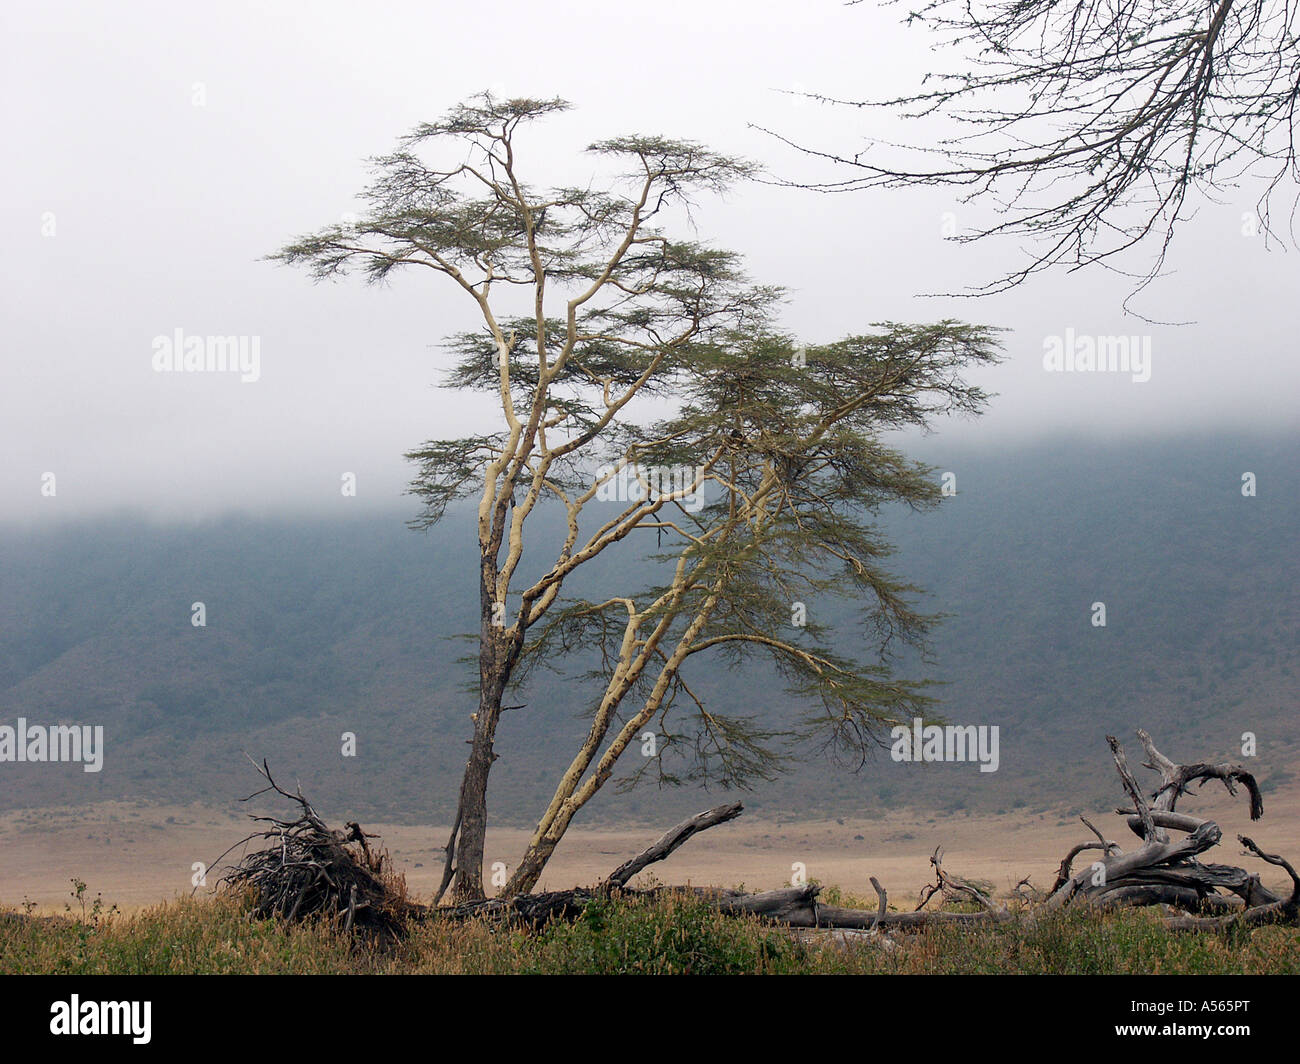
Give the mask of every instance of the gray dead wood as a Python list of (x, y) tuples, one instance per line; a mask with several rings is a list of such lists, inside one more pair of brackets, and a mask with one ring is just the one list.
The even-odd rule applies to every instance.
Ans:
[(666, 832), (650, 847), (615, 870), (601, 885), (606, 889), (623, 888), (632, 878), (652, 863), (664, 860), (694, 834), (735, 818), (743, 812), (743, 805), (738, 802), (704, 811), (682, 822)]
[[(668, 857), (695, 834), (737, 818), (744, 810), (740, 802), (721, 805), (685, 819), (594, 887), (476, 900), (452, 907), (418, 906), (402, 898), (393, 901), (402, 919), (481, 919), (539, 927), (555, 920), (573, 920), (593, 899), (614, 894), (636, 897), (677, 893), (696, 897), (726, 914), (747, 915), (811, 933), (828, 929), (885, 937), (888, 931), (918, 929), (933, 925), (982, 926), (1016, 920), (1035, 921), (1041, 914), (1081, 905), (1100, 908), (1159, 905), (1182, 911), (1165, 919), (1166, 927), (1176, 931), (1219, 932), (1271, 923), (1300, 924), (1300, 877), (1283, 857), (1263, 852), (1250, 838), (1238, 836), (1248, 854), (1287, 871), (1293, 883), (1286, 898), (1264, 888), (1258, 875), (1236, 866), (1200, 862), (1200, 856), (1220, 842), (1222, 833), (1216, 822), (1176, 811), (1176, 803), (1194, 785), (1218, 779), (1233, 796), (1241, 786), (1249, 793), (1252, 820), (1263, 813), (1262, 795), (1253, 774), (1233, 763), (1178, 765), (1157, 750), (1147, 732), (1138, 730), (1150, 769), (1160, 774), (1160, 783), (1148, 793), (1135, 779), (1118, 739), (1106, 738), (1130, 805), (1116, 810), (1141, 843), (1127, 854), (1086, 818), (1080, 818), (1095, 838), (1073, 846), (1062, 860), (1053, 887), (1044, 895), (1026, 898), (1027, 876), (1014, 889), (1022, 905), (1013, 912), (974, 884), (946, 870), (941, 846), (930, 857), (936, 880), (923, 889), (915, 912), (889, 912), (886, 890), (874, 876), (869, 879), (879, 901), (875, 911), (822, 905), (816, 884), (755, 893), (702, 887), (657, 887), (646, 892), (627, 885), (642, 870)], [(347, 833), (332, 832), (301, 795), (280, 790), (262, 767), (272, 789), (300, 804), (303, 816), (294, 825), (272, 821), (281, 840), (288, 829), (336, 844), (359, 843), (361, 853), (329, 853), (313, 859), (311, 883), (333, 882), (336, 863), (352, 874), (329, 902), (350, 929), (384, 905), (385, 898), (364, 895), (377, 876), (356, 880), (356, 871), (381, 867), (358, 825), (349, 824)], [(276, 872), (273, 913), (293, 920), (322, 907), (300, 885)], [(936, 895), (943, 900), (974, 903), (980, 912), (924, 911)], [(262, 874), (260, 859), (246, 859), (236, 878)], [(1074, 871), (1074, 861), (1091, 850), (1099, 857), (1084, 870)], [(838, 943), (857, 939), (856, 934), (829, 937)]]
[[(1234, 797), (1243, 786), (1250, 797), (1249, 814), (1254, 821), (1263, 815), (1262, 795), (1254, 776), (1239, 764), (1198, 762), (1181, 766), (1159, 751), (1146, 731), (1136, 732), (1147, 756), (1145, 766), (1161, 775), (1159, 785), (1145, 793), (1132, 774), (1118, 739), (1106, 737), (1131, 806), (1115, 810), (1142, 843), (1136, 851), (1126, 854), (1089, 825), (1100, 841), (1079, 844), (1066, 855), (1045, 907), (1048, 911), (1079, 903), (1103, 906), (1163, 905), (1176, 907), (1186, 914), (1169, 917), (1165, 922), (1173, 930), (1224, 930), (1233, 926), (1250, 926), (1279, 921), (1296, 922), (1296, 890), (1285, 900), (1262, 886), (1259, 876), (1239, 867), (1201, 862), (1198, 857), (1221, 841), (1222, 831), (1214, 821), (1175, 811), (1180, 796), (1192, 793), (1190, 785), (1218, 779)], [(1104, 851), (1098, 863), (1072, 875), (1072, 860), (1089, 848)], [(1294, 873), (1281, 857), (1265, 854), (1242, 836), (1249, 853)], [(1184, 837), (1172, 841), (1169, 832), (1180, 832)]]
[(951, 899), (960, 899), (964, 898), (974, 901), (989, 913), (997, 913), (1003, 911), (1004, 907), (998, 905), (983, 891), (966, 881), (950, 874), (942, 867), (942, 847), (937, 847), (929, 860), (936, 872), (936, 882), (923, 888), (915, 911), (920, 912), (936, 894)]

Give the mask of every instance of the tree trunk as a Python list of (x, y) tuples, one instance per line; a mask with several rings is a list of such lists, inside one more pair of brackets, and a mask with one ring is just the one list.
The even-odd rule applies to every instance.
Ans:
[(494, 613), (493, 588), (495, 581), (495, 560), (482, 566), (481, 597), (480, 673), (480, 693), (469, 757), (464, 772), (460, 794), (459, 819), (460, 826), (455, 849), (455, 873), (452, 885), (452, 899), (459, 904), (484, 898), (483, 867), (487, 814), (487, 787), (491, 767), (496, 758), (493, 747), (506, 679), (506, 651)]
[[(542, 836), (529, 844), (519, 864), (510, 878), (504, 891), (506, 895), (529, 893), (535, 888), (547, 864), (567, 830), (571, 821), (583, 804), (570, 796), (560, 808), (550, 826)], [(604, 771), (603, 775), (606, 779), (610, 773)]]
[(523, 857), (511, 876), (503, 893), (507, 896), (530, 893), (537, 884), (546, 865), (558, 844), (558, 839), (554, 840), (545, 836), (541, 841), (528, 847)]
[[(492, 756), (492, 741), (485, 733), (482, 724), (476, 724), (471, 752), (462, 781), (461, 796), (461, 822), (455, 850), (455, 873), (452, 884), (452, 900), (458, 903), (484, 898), (482, 874), (487, 815), (486, 798), (488, 778)], [(479, 720), (483, 720), (483, 702), (481, 698)]]

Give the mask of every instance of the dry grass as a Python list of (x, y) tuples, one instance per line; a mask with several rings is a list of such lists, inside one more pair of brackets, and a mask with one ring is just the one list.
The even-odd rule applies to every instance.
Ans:
[(93, 910), (60, 918), (31, 918), (11, 911), (0, 918), (0, 972), (7, 974), (323, 974), (648, 973), (652, 974), (837, 973), (890, 974), (1006, 974), (1225, 973), (1300, 974), (1300, 930), (1267, 927), (1231, 936), (1170, 936), (1149, 913), (1134, 912), (1105, 916), (1074, 914), (1039, 921), (1035, 926), (1006, 925), (976, 930), (939, 927), (896, 937), (897, 948), (888, 952), (866, 941), (848, 946), (797, 943), (786, 931), (751, 920), (723, 916), (693, 900), (670, 898), (596, 904), (574, 925), (555, 925), (536, 935), (477, 923), (451, 924), (435, 920), (414, 928), (404, 941), (390, 946), (360, 944), (335, 926), (321, 922), (296, 927), (251, 917), (246, 898), (171, 901), (131, 915)]

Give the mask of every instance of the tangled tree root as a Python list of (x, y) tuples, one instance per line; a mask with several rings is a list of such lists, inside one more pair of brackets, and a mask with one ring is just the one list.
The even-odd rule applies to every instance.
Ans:
[(269, 785), (243, 800), (247, 801), (272, 791), (297, 804), (299, 814), (291, 819), (250, 815), (250, 819), (271, 826), (247, 836), (219, 858), (214, 867), (237, 847), (256, 840), (268, 844), (245, 855), (218, 880), (223, 890), (245, 891), (251, 896), (254, 916), (281, 918), (291, 922), (321, 917), (338, 923), (345, 929), (399, 936), (410, 918), (424, 914), (424, 908), (407, 901), (403, 877), (390, 872), (386, 850), (372, 848), (368, 840), (378, 837), (366, 834), (356, 822), (349, 822), (343, 831), (330, 829), (298, 789), (291, 794), (276, 784), (265, 761), (258, 769)]

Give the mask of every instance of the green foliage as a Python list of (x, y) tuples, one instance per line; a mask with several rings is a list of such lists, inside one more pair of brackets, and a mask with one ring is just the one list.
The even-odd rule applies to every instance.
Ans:
[[(524, 125), (567, 108), (563, 100), (500, 100), (486, 94), (413, 131), (393, 154), (376, 159), (364, 216), (301, 238), (272, 257), (322, 279), (355, 271), (378, 283), (396, 271), (430, 271), (457, 286), (477, 308), (481, 329), (452, 337), (447, 388), (500, 394), (499, 431), (453, 440), (431, 440), (406, 455), (418, 465), (411, 489), (425, 504), (413, 527), (429, 529), (459, 500), (479, 494), (480, 706), (462, 801), (468, 823), (479, 824), (503, 691), (514, 697), (533, 669), (594, 648), (601, 667), (587, 670), (591, 729), (539, 827), (552, 842), (609, 776), (636, 731), (653, 720), (680, 770), (658, 756), (648, 764), (660, 785), (695, 782), (742, 788), (773, 777), (785, 756), (774, 741), (807, 734), (862, 764), (889, 725), (923, 713), (923, 682), (895, 679), (890, 650), (895, 641), (920, 647), (932, 621), (907, 602), (915, 588), (894, 579), (882, 563), (892, 549), (871, 522), (880, 505), (898, 502), (920, 509), (939, 500), (928, 470), (882, 443), (880, 434), (954, 413), (978, 414), (988, 397), (962, 373), (998, 361), (996, 330), (947, 321), (921, 326), (892, 324), (808, 350), (774, 329), (780, 289), (751, 283), (735, 253), (674, 235), (668, 222), (700, 192), (719, 193), (758, 172), (754, 165), (690, 142), (643, 134), (597, 141), (588, 153), (625, 168), (574, 187), (531, 188), (517, 134)], [(735, 666), (752, 655), (769, 659), (793, 703), (775, 727), (710, 708), (685, 677), (699, 669)], [(608, 549), (625, 556), (653, 532), (667, 581), (645, 588), (625, 585), (603, 602), (572, 595), (579, 571)], [(878, 637), (875, 657), (837, 651), (816, 623), (786, 636), (791, 608), (814, 594), (856, 601)], [(559, 500), (567, 528), (549, 571), (528, 582), (517, 569), (522, 552), (537, 550), (539, 504)], [(597, 516), (611, 478), (650, 467), (694, 472), (674, 489), (653, 489)], [(518, 286), (533, 313), (505, 318), (492, 296)], [(656, 417), (644, 400), (670, 397), (672, 414)]]
[[(926, 713), (925, 682), (895, 677), (891, 657), (896, 642), (921, 647), (935, 619), (915, 611), (909, 598), (920, 589), (893, 577), (882, 563), (894, 550), (873, 519), (886, 504), (931, 509), (941, 498), (933, 471), (881, 442), (885, 430), (924, 426), (943, 413), (979, 411), (987, 396), (960, 380), (962, 370), (997, 361), (995, 331), (948, 321), (931, 326), (880, 325), (877, 331), (819, 347), (796, 347), (794, 339), (767, 332), (733, 334), (698, 351), (679, 374), (666, 370), (679, 404), (671, 416), (646, 426), (622, 426), (606, 456), (640, 468), (693, 469), (705, 502), (693, 509), (675, 505), (645, 516), (669, 580), (636, 594), (644, 624), (662, 627), (669, 647), (689, 625), (696, 626), (687, 666), (667, 677), (669, 694), (655, 724), (667, 753), (642, 767), (661, 784), (708, 781), (728, 788), (771, 779), (782, 763), (772, 739), (809, 738), (861, 765), (880, 740), (882, 726)], [(626, 607), (621, 596), (603, 600), (573, 599), (550, 616), (523, 652), (516, 683), (538, 664), (555, 670), (580, 647), (600, 653), (591, 705), (598, 705), (625, 636)], [(767, 661), (783, 682), (793, 707), (778, 727), (704, 707), (684, 676), (705, 671), (736, 671), (753, 658)], [(814, 620), (791, 629), (792, 605), (840, 598), (859, 610), (875, 644), (866, 652), (839, 653), (828, 627)], [(632, 699), (648, 696), (659, 672), (643, 672)]]
[(682, 974), (711, 975), (769, 973), (795, 970), (801, 951), (786, 933), (749, 920), (726, 916), (699, 900), (669, 895), (659, 899), (636, 898), (624, 901), (598, 899), (588, 904), (574, 924), (553, 924), (543, 933), (536, 958), (521, 970), (560, 974)]

